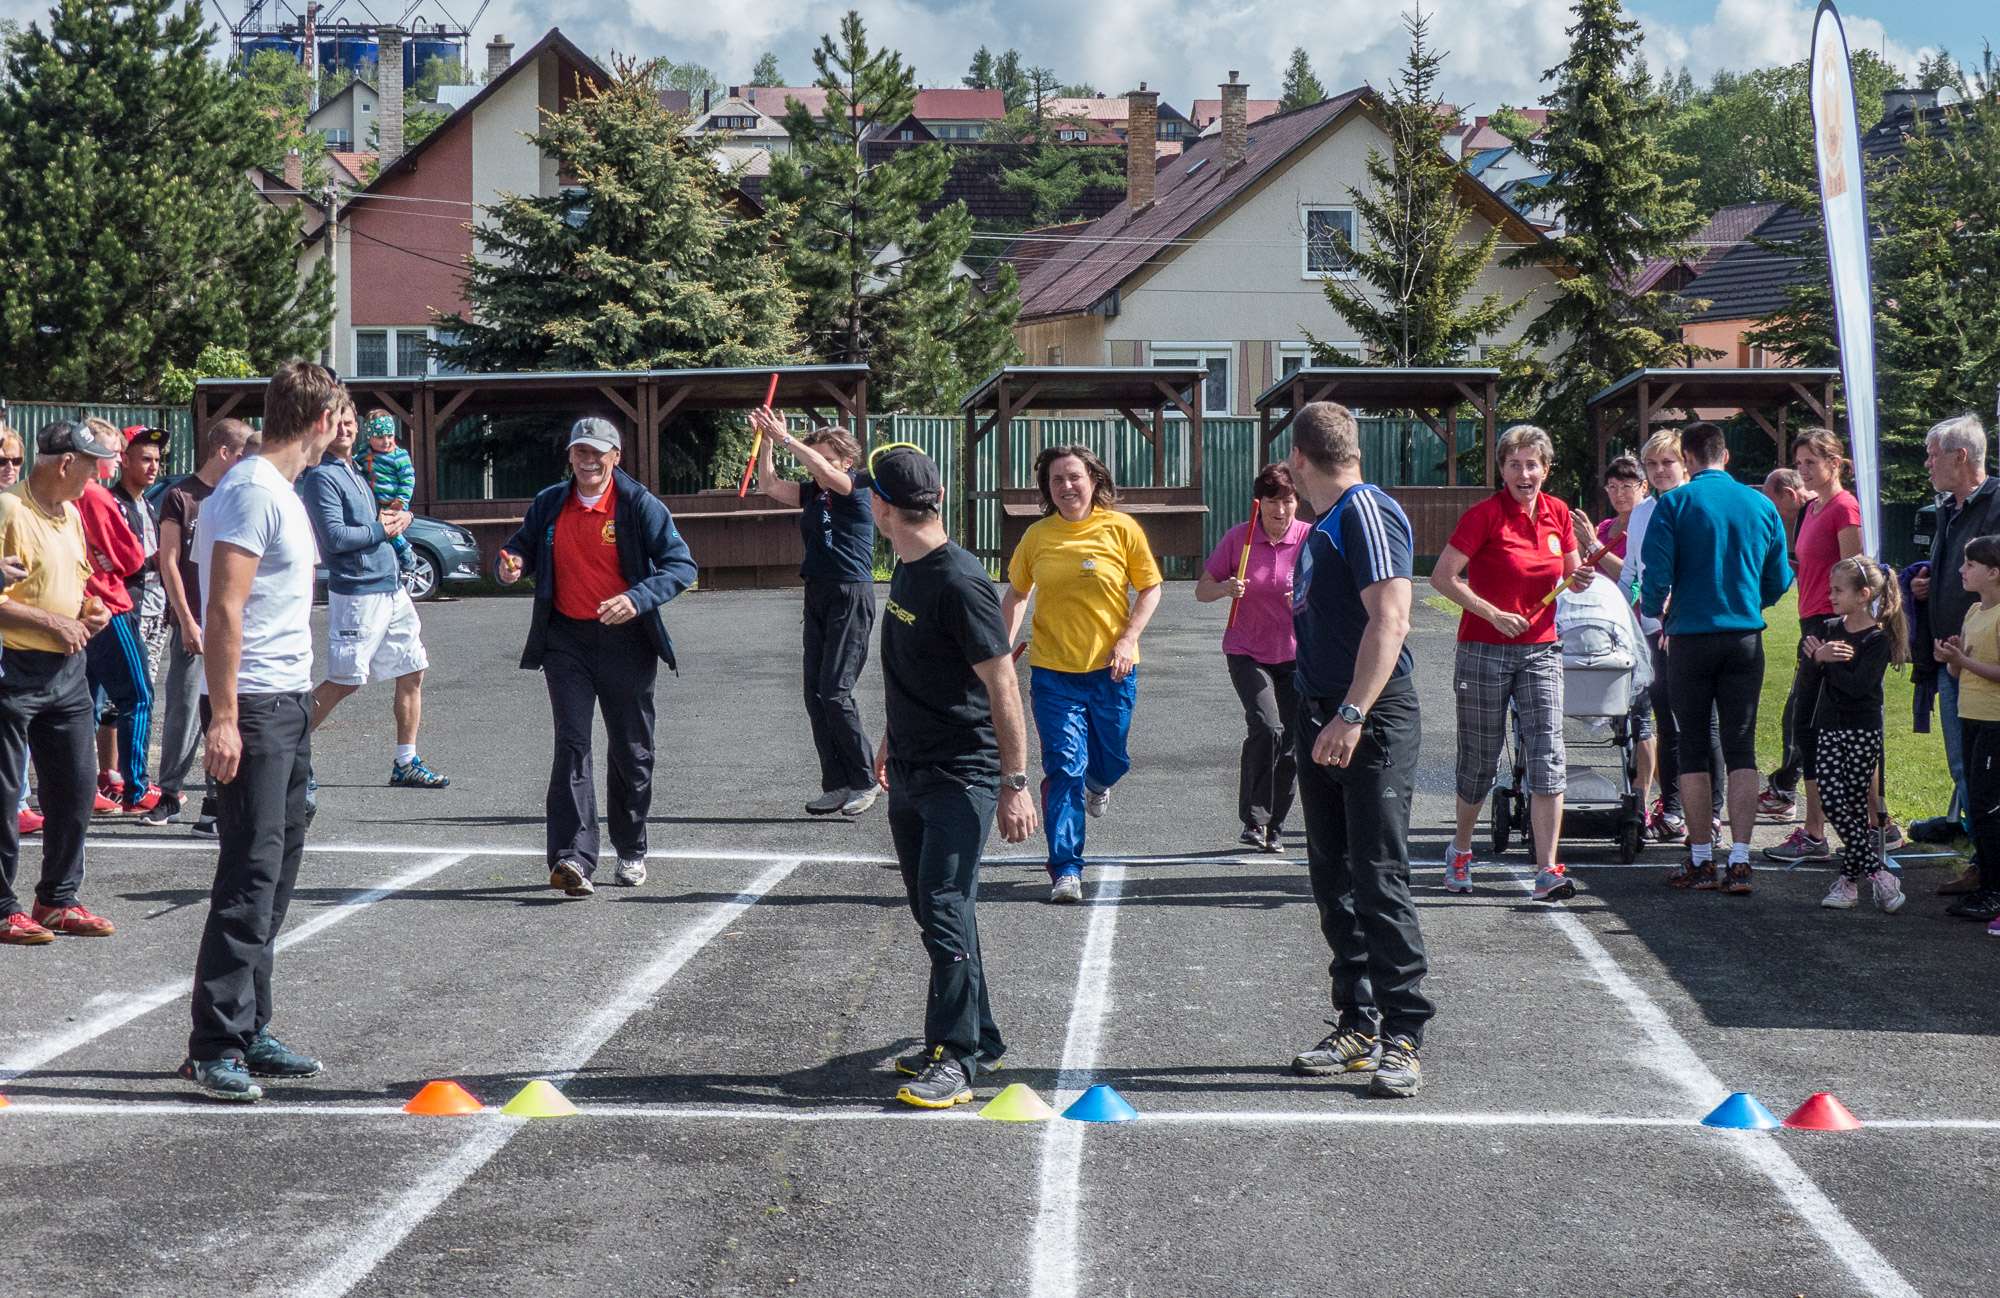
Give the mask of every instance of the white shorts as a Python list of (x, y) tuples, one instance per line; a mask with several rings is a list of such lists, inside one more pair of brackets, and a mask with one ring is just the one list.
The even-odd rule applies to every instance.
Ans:
[(421, 640), (421, 625), (414, 605), (406, 591), (400, 588), (392, 592), (376, 592), (356, 595), (329, 592), (329, 631), (328, 680), (337, 684), (359, 687), (373, 680), (398, 678), (428, 668), (427, 656)]

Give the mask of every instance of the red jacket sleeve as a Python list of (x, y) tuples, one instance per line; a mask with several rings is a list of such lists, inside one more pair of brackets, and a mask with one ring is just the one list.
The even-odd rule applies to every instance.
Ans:
[(96, 482), (91, 482), (78, 502), (93, 568), (122, 579), (138, 572), (145, 564), (146, 556), (139, 538), (134, 534), (121, 509), (107, 488)]

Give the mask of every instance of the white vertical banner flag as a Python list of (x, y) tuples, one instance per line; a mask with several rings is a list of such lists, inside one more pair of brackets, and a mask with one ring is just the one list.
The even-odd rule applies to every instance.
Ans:
[(1863, 551), (1871, 556), (1880, 554), (1881, 528), (1880, 478), (1871, 272), (1865, 181), (1848, 48), (1842, 24), (1832, 0), (1821, 0), (1815, 20), (1810, 63), (1810, 92), (1817, 169), (1855, 477), (1855, 491), (1861, 508)]

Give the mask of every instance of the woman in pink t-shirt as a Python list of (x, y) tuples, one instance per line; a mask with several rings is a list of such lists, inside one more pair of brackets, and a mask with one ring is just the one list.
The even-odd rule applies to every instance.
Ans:
[[(1293, 579), (1299, 553), (1311, 528), (1297, 518), (1298, 500), (1289, 468), (1282, 463), (1265, 466), (1252, 487), (1258, 522), (1233, 526), (1209, 557), (1194, 594), (1203, 603), (1230, 597), (1238, 603), (1222, 642), (1231, 681), (1244, 707), (1248, 732), (1241, 751), (1238, 803), (1242, 843), (1266, 852), (1282, 851), (1281, 829), (1294, 796), (1295, 768), (1290, 724), (1297, 704), (1294, 683), (1295, 640), (1292, 617)], [(1236, 577), (1248, 545), (1249, 555), (1243, 579)]]
[[(1811, 500), (1801, 512), (1795, 546), (1801, 646), (1834, 613), (1829, 579), (1837, 564), (1861, 551), (1861, 516), (1857, 498), (1840, 484), (1845, 448), (1840, 436), (1825, 428), (1810, 428), (1797, 435), (1792, 444), (1794, 465)], [(1760, 799), (1760, 812), (1786, 821), (1794, 817), (1798, 774), (1814, 769), (1813, 720), (1817, 699), (1801, 694), (1800, 675), (1796, 675), (1780, 724), (1789, 765), (1771, 776), (1770, 787)], [(1789, 863), (1832, 859), (1816, 779), (1805, 778), (1805, 819), (1783, 844), (1765, 851), (1768, 858)]]

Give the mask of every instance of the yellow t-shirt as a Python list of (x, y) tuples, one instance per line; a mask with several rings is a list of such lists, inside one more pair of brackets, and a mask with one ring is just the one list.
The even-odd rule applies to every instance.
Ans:
[[(2000, 664), (2000, 604), (1989, 606), (1975, 603), (1965, 615), (1962, 627), (1962, 643), (1968, 656), (1983, 663)], [(1959, 718), (1987, 722), (2000, 722), (2000, 682), (1991, 681), (1968, 670), (1962, 670), (1959, 677), (1958, 712)]]
[(1071, 673), (1091, 672), (1107, 667), (1112, 648), (1128, 622), (1130, 604), (1127, 590), (1146, 590), (1161, 583), (1161, 573), (1142, 528), (1130, 515), (1100, 506), (1081, 522), (1072, 523), (1053, 513), (1030, 526), (1009, 561), (1009, 581), (1019, 595), (1035, 592), (1029, 655), (1030, 666)]
[[(81, 516), (75, 502), (65, 503), (59, 516), (46, 513), (30, 496), (25, 478), (0, 494), (0, 556), (18, 557), (28, 569), (28, 577), (0, 591), (0, 603), (15, 601), (72, 619), (80, 615), (90, 570)], [(41, 628), (7, 626), (0, 636), (6, 648), (61, 653), (70, 651), (59, 637)]]

